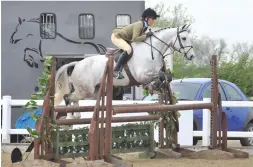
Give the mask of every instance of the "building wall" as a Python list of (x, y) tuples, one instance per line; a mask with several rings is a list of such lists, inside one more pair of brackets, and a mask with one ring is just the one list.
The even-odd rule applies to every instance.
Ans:
[[(38, 2), (34, 1), (1, 1), (2, 6), (1, 10), (2, 16), (2, 65), (2, 81), (1, 79), (2, 92), (1, 96), (6, 95), (11, 95), (13, 99), (29, 99), (30, 95), (35, 92), (36, 83), (43, 69), (43, 56), (50, 54), (62, 54), (66, 55), (71, 54), (93, 54), (97, 52), (93, 46), (80, 43), (87, 42), (91, 42), (95, 44), (101, 44), (106, 47), (114, 47), (111, 42), (110, 38), (112, 29), (116, 27), (116, 14), (129, 14), (131, 17), (131, 22), (139, 20), (142, 12), (145, 8), (145, 1), (74, 1), (42, 1)], [(40, 13), (54, 13), (56, 17), (56, 26), (57, 34), (55, 39), (42, 39), (40, 35)], [(90, 13), (94, 15), (95, 25), (95, 34), (94, 39), (79, 39), (78, 16), (82, 13)], [(21, 115), (20, 111), (17, 113), (13, 114), (12, 124), (14, 124), (17, 117)]]

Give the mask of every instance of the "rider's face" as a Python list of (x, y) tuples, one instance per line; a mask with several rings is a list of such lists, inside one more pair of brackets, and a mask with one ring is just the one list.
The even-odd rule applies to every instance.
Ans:
[(153, 25), (154, 19), (152, 18), (148, 18), (147, 22), (148, 20), (148, 25), (151, 26)]
[(145, 20), (147, 21), (148, 25), (148, 26), (152, 26), (155, 19), (153, 18), (146, 18)]

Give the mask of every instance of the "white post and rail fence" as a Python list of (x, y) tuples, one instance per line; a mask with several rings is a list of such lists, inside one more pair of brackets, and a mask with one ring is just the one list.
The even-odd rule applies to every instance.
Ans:
[[(203, 126), (202, 131), (193, 131), (193, 110), (179, 111), (181, 115), (179, 119), (179, 124), (180, 130), (178, 134), (178, 143), (183, 146), (192, 146), (193, 141), (193, 137), (202, 137), (202, 146), (209, 146), (210, 142), (210, 118), (211, 112), (207, 109), (203, 109)], [(0, 121), (2, 121), (1, 133), (2, 135), (2, 144), (10, 143), (10, 135), (30, 135), (26, 129), (11, 129), (11, 123), (12, 107), (19, 106), (25, 106), (29, 100), (24, 100), (12, 99), (11, 96), (3, 96), (1, 100), (1, 104), (2, 108), (1, 113), (2, 117)], [(253, 107), (253, 101), (222, 101), (222, 107)], [(253, 132), (233, 131), (228, 131), (226, 135), (230, 138), (253, 138)], [(131, 104), (139, 104), (156, 103), (156, 101), (127, 101), (115, 100), (112, 105)], [(176, 104), (190, 104), (203, 103), (210, 102), (211, 98), (204, 98), (203, 101), (180, 101)], [(96, 100), (79, 100), (79, 106), (88, 106), (95, 105)], [(92, 118), (93, 111), (89, 112), (81, 113), (81, 118)], [(148, 115), (148, 113), (130, 113), (128, 114), (120, 114), (116, 116), (121, 116)], [(154, 134), (156, 142), (158, 140), (158, 131), (156, 128)], [(38, 100), (37, 103), (40, 107), (43, 103), (43, 100)], [(73, 128), (83, 127), (83, 125), (74, 125)], [(128, 124), (126, 123), (112, 123), (117, 125)], [(64, 101), (59, 105), (64, 107)]]

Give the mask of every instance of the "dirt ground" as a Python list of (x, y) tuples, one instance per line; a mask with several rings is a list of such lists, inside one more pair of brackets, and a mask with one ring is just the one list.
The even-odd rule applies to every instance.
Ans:
[[(128, 162), (133, 163), (133, 167), (204, 167), (252, 167), (253, 165), (253, 156), (252, 156), (248, 159), (242, 159), (222, 160), (216, 160), (190, 159), (185, 158), (175, 159), (140, 159), (138, 158), (138, 154), (130, 153), (132, 154), (123, 154), (125, 155), (121, 157)], [(10, 160), (10, 154), (8, 153), (2, 153), (2, 167), (8, 167), (12, 164)], [(30, 158), (28, 159), (32, 159), (32, 155), (28, 157)]]
[(177, 159), (138, 159), (138, 156), (129, 154), (122, 157), (128, 162), (130, 162), (134, 164), (134, 167), (253, 167), (253, 156), (252, 156), (248, 159), (241, 159), (223, 160), (214, 160), (194, 159), (181, 158)]
[[(251, 155), (249, 159), (239, 159), (219, 160), (214, 160), (194, 159), (183, 158), (175, 159), (139, 159), (138, 153), (133, 153), (129, 154), (120, 154), (120, 158), (121, 157), (126, 161), (132, 163), (134, 167), (204, 167), (253, 167), (253, 155), (252, 157)], [(8, 167), (12, 164), (10, 158), (10, 153), (7, 153), (2, 151), (2, 160), (1, 158), (2, 163), (2, 167)], [(33, 159), (33, 154), (29, 154), (31, 155), (28, 157), (28, 161)], [(73, 162), (75, 162), (75, 160), (69, 159), (67, 159)], [(82, 162), (82, 159), (78, 158), (79, 162), (81, 160)], [(29, 167), (33, 166), (34, 165), (29, 165)], [(238, 144), (233, 145), (234, 146)]]

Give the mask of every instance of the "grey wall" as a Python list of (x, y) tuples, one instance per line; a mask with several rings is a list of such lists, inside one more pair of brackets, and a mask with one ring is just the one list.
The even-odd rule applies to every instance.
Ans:
[[(1, 79), (2, 92), (1, 96), (6, 95), (11, 95), (13, 99), (28, 99), (33, 92), (36, 85), (36, 81), (39, 77), (43, 68), (43, 64), (40, 60), (40, 56), (35, 51), (39, 51), (39, 44), (41, 41), (41, 51), (43, 56), (47, 54), (79, 54), (96, 53), (96, 50), (92, 46), (70, 43), (58, 36), (54, 39), (40, 39), (40, 32), (39, 23), (34, 23), (24, 22), (19, 26), (15, 37), (22, 39), (17, 44), (11, 44), (10, 41), (11, 36), (19, 23), (18, 20), (19, 18), (27, 20), (34, 18), (39, 18), (40, 14), (44, 12), (56, 13), (57, 27), (57, 32), (69, 39), (80, 42), (92, 42), (97, 44), (99, 43), (107, 47), (111, 47), (113, 46), (110, 40), (111, 30), (116, 27), (116, 14), (129, 14), (131, 17), (131, 22), (139, 20), (141, 15), (145, 8), (145, 1), (100, 1), (102, 2), (96, 1), (46, 1), (37, 2), (25, 1), (1, 1), (2, 6), (1, 10), (2, 18), (2, 36), (1, 41), (2, 53), (2, 62), (1, 66), (2, 70), (2, 81)], [(92, 13), (95, 17), (95, 38), (91, 40), (87, 39), (83, 40), (79, 38), (78, 29), (78, 15), (82, 13)], [(24, 56), (28, 57), (31, 56), (38, 64), (38, 68), (28, 66), (28, 65), (24, 60)], [(17, 116), (20, 116), (20, 111), (18, 115), (13, 115), (12, 125), (14, 124)], [(23, 52), (27, 48), (34, 50), (33, 51)]]

